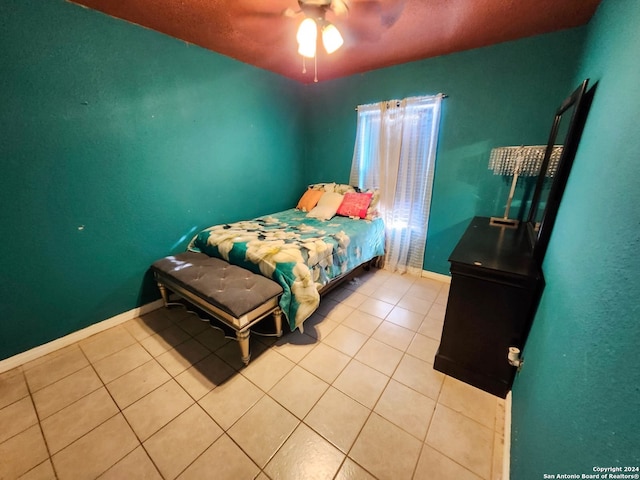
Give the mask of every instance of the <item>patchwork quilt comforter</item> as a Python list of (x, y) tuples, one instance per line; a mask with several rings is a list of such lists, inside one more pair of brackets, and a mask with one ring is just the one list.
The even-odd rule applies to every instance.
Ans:
[(272, 279), (281, 285), (284, 291), (280, 301), (280, 306), (288, 321), (292, 331), (296, 328), (302, 329), (302, 324), (317, 308), (320, 300), (319, 289), (333, 279), (376, 257), (384, 254), (384, 227), (381, 218), (370, 221), (337, 216), (328, 221), (322, 221), (307, 217), (305, 213), (295, 209), (292, 209), (251, 220), (213, 226), (198, 233), (190, 243), (188, 249), (217, 257)]

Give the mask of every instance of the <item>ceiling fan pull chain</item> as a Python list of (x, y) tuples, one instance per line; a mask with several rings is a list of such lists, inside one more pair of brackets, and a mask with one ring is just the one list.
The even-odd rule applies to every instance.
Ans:
[(314, 82), (316, 83), (318, 82), (317, 71), (317, 55), (315, 55), (314, 58)]
[(306, 57), (302, 56), (302, 62), (303, 66), (302, 71), (303, 74), (306, 74), (306, 63), (305, 58)]

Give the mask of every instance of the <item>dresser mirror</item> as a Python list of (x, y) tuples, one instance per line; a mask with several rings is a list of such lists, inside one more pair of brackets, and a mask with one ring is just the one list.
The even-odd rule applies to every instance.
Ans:
[[(527, 220), (527, 228), (533, 248), (533, 255), (536, 263), (541, 264), (545, 254), (561, 200), (582, 132), (593, 92), (587, 92), (588, 79), (586, 79), (560, 105), (555, 114), (550, 133), (545, 154), (540, 169)], [(551, 155), (557, 148), (561, 148), (561, 155)]]

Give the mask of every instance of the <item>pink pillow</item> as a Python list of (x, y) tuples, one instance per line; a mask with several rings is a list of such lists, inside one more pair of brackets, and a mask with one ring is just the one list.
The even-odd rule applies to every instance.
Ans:
[(367, 211), (373, 195), (373, 193), (346, 193), (342, 202), (337, 211), (338, 215), (353, 217), (358, 217), (363, 219), (366, 217)]

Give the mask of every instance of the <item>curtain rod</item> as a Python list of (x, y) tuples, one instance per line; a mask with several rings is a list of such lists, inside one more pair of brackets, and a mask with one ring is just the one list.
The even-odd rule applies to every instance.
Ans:
[[(448, 95), (443, 93), (439, 93), (433, 96), (437, 96), (440, 95), (444, 100), (444, 98), (448, 98)], [(353, 109), (357, 111), (358, 107), (360, 106), (373, 105), (381, 102), (376, 102), (372, 104), (366, 104), (357, 106)], [(401, 100), (397, 100), (398, 104), (402, 101)], [(408, 97), (411, 98), (413, 97)]]

